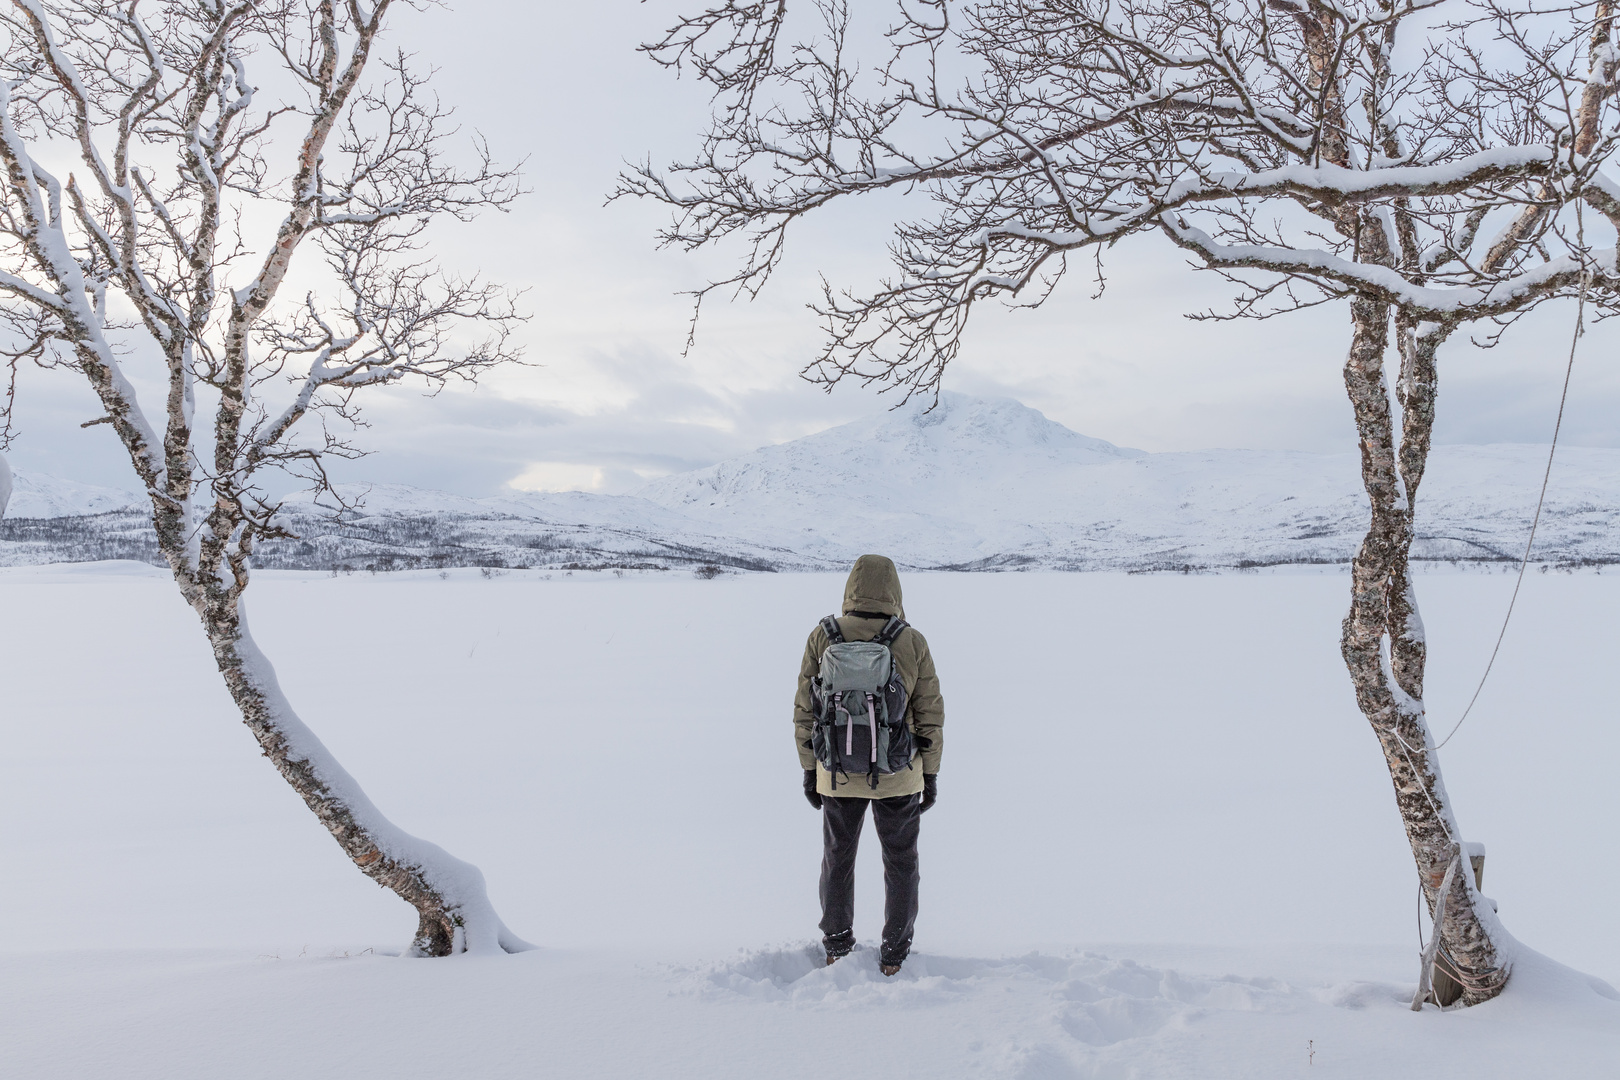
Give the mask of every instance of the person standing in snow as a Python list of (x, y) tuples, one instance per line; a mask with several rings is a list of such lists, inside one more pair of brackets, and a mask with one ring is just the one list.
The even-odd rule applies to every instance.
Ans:
[[(918, 844), (920, 815), (935, 805), (943, 739), (944, 708), (934, 663), (923, 635), (904, 621), (901, 586), (894, 562), (881, 555), (864, 555), (857, 559), (846, 582), (841, 617), (828, 617), (810, 633), (803, 656), (794, 707), (794, 726), (805, 796), (823, 815), (824, 854), (819, 885), (822, 914), (820, 925), (829, 966), (853, 949), (854, 866), (867, 808), (870, 804), (883, 856), (885, 879), (885, 918), (879, 960), (884, 976), (896, 975), (910, 950), (918, 907)], [(823, 657), (835, 643), (876, 641), (889, 647), (891, 701), (904, 689), (903, 719), (912, 752), (879, 772), (874, 749), (871, 773), (830, 770), (819, 753), (833, 730), (852, 736), (849, 726), (831, 728), (825, 718), (833, 711), (822, 702)], [(823, 715), (822, 743), (817, 742), (818, 709)], [(875, 713), (869, 733), (875, 737), (878, 721)], [(904, 748), (907, 740), (902, 732), (895, 744)], [(853, 724), (859, 725), (861, 710), (857, 705)]]

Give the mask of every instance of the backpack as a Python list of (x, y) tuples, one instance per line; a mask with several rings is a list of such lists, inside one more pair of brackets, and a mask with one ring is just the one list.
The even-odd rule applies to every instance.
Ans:
[(811, 682), (812, 711), (815, 717), (811, 743), (812, 753), (829, 774), (835, 790), (839, 778), (864, 773), (875, 790), (879, 776), (910, 768), (916, 742), (904, 719), (909, 698), (891, 654), (891, 644), (908, 625), (902, 618), (891, 617), (873, 641), (846, 642), (834, 615), (820, 622), (832, 643), (822, 654), (819, 673)]

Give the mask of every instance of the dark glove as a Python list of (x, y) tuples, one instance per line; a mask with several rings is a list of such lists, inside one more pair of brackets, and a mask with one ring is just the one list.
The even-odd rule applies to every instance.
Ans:
[(815, 769), (804, 770), (803, 788), (806, 799), (814, 809), (820, 810), (823, 805), (822, 797), (817, 790), (817, 774)]
[(934, 806), (937, 799), (937, 774), (924, 774), (922, 799), (919, 812), (925, 812)]

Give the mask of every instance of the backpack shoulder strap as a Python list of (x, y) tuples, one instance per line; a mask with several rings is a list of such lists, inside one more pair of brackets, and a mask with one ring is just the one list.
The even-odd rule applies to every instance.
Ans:
[(888, 621), (873, 640), (886, 646), (892, 645), (895, 640), (909, 625), (905, 620), (892, 615)]
[(836, 644), (846, 641), (838, 624), (836, 616), (829, 615), (821, 620), (820, 625), (832, 643)]

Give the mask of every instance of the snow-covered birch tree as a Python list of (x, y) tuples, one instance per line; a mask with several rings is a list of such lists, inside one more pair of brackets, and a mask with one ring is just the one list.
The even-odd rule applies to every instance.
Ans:
[[(341, 433), (366, 389), (414, 379), (436, 387), (517, 358), (507, 339), (516, 317), (503, 289), (439, 270), (420, 250), (429, 224), (507, 205), (517, 182), (474, 141), (459, 165), (451, 156), (449, 118), (406, 55), (384, 53), (380, 37), (392, 0), (9, 0), (0, 10), (0, 147), (5, 173), (0, 216), (0, 329), (6, 358), (67, 370), (88, 380), (104, 412), (86, 425), (106, 424), (122, 445), (151, 502), (158, 543), (182, 595), (199, 616), (224, 682), (262, 751), (364, 873), (418, 911), (414, 951), (429, 955), (527, 948), (496, 917), (478, 869), (392, 825), (296, 714), (249, 632), (245, 606), (255, 542), (281, 534), (265, 481), (274, 470), (326, 486), (323, 458), (356, 453)], [(163, 388), (157, 403), (136, 395), (143, 378)]]
[(884, 190), (922, 203), (892, 236), (893, 275), (869, 291), (825, 290), (818, 304), (828, 342), (803, 373), (827, 387), (850, 377), (910, 394), (935, 392), (978, 302), (1040, 306), (1063, 285), (1071, 255), (1102, 277), (1105, 250), (1127, 238), (1157, 236), (1232, 283), (1232, 307), (1195, 318), (1263, 318), (1336, 302), (1348, 315), (1345, 382), (1356, 420), (1372, 520), (1353, 564), (1351, 604), (1340, 642), (1357, 701), (1383, 749), (1427, 904), (1439, 917), (1437, 962), (1470, 1005), (1496, 995), (1512, 972), (1506, 937), (1468, 872), (1464, 838), (1442, 781), (1422, 702), (1426, 646), (1408, 566), (1419, 489), (1432, 437), (1440, 347), (1470, 325), (1489, 340), (1535, 304), (1579, 294), (1590, 312), (1612, 313), (1620, 280), (1613, 243), (1620, 216), (1620, 184), (1614, 179), (1616, 67), (1611, 1), (1551, 5), (1520, 0), (903, 0), (887, 8), (888, 22), (865, 36), (844, 0), (727, 0), (679, 21), (646, 50), (655, 61), (709, 82), (716, 98), (712, 125), (692, 160), (625, 174), (618, 194), (661, 200), (675, 212), (662, 242), (691, 250), (734, 238), (744, 252), (736, 272), (704, 289), (755, 295), (779, 264), (794, 223), (834, 201)]

